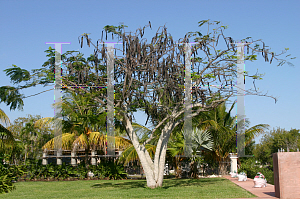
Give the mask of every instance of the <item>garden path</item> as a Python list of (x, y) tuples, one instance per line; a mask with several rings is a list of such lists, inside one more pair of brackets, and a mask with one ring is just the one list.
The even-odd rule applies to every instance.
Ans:
[[(247, 181), (243, 181), (239, 182), (238, 179), (239, 178), (233, 178), (229, 175), (227, 176), (222, 176), (225, 178), (236, 184), (246, 190), (250, 192), (258, 197), (258, 199), (274, 199), (278, 197), (275, 197), (275, 186), (267, 183), (267, 186), (263, 188), (254, 188), (254, 184), (253, 179), (247, 178)], [(242, 199), (241, 197), (240, 199)]]

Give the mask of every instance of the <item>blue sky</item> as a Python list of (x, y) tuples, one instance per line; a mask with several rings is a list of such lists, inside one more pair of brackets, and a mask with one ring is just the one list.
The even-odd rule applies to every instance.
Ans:
[[(201, 30), (197, 27), (199, 21), (207, 19), (214, 21), (219, 21), (228, 26), (225, 35), (230, 36), (235, 40), (243, 39), (250, 36), (255, 40), (262, 39), (274, 52), (279, 53), (286, 48), (291, 49), (287, 52), (298, 58), (293, 60), (294, 67), (286, 65), (277, 68), (276, 62), (271, 64), (264, 62), (263, 58), (259, 57), (258, 61), (252, 63), (246, 62), (246, 70), (253, 74), (258, 69), (259, 73), (265, 73), (263, 80), (257, 81), (257, 86), (260, 90), (278, 98), (276, 105), (273, 99), (265, 97), (245, 96), (245, 113), (252, 125), (263, 123), (268, 124), (273, 128), (280, 127), (289, 130), (293, 128), (300, 129), (299, 115), (300, 107), (297, 102), (300, 96), (298, 87), (299, 83), (299, 51), (297, 51), (299, 44), (299, 34), (300, 2), (296, 0), (292, 1), (276, 1), (272, 0), (256, 1), (236, 0), (220, 1), (159, 1), (155, 0), (149, 1), (79, 1), (12, 1), (2, 0), (0, 8), (0, 25), (1, 33), (0, 42), (1, 46), (0, 51), (1, 67), (0, 76), (0, 86), (11, 85), (9, 78), (2, 71), (13, 64), (28, 70), (38, 68), (47, 60), (45, 51), (49, 46), (54, 47), (54, 45), (46, 45), (45, 42), (71, 42), (71, 45), (63, 45), (63, 52), (70, 50), (79, 50), (87, 56), (94, 50), (85, 46), (81, 50), (77, 37), (84, 33), (91, 33), (91, 38), (95, 41), (101, 37), (101, 31), (105, 25), (117, 25), (121, 22), (128, 26), (127, 31), (133, 31), (151, 22), (153, 28), (146, 31), (146, 37), (151, 38), (160, 26), (166, 25), (170, 34), (177, 39), (183, 37), (187, 32)], [(39, 95), (25, 99), (24, 111), (10, 111), (6, 105), (1, 103), (0, 108), (4, 110), (11, 120), (31, 114), (39, 114), (46, 118), (54, 115), (54, 111), (51, 105), (54, 101), (54, 90)], [(52, 88), (40, 86), (21, 91), (27, 96)], [(252, 81), (246, 79), (246, 88), (250, 88)]]

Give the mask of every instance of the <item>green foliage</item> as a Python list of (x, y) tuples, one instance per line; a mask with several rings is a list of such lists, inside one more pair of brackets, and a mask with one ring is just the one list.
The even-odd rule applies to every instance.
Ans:
[(20, 94), (19, 90), (13, 87), (9, 86), (4, 86), (0, 87), (0, 103), (3, 102), (7, 105), (10, 105), (10, 110), (15, 110), (17, 107), (19, 110), (23, 110), (23, 106), (24, 104), (22, 98), (25, 96), (22, 94)]
[(0, 177), (0, 194), (3, 193), (9, 193), (7, 192), (11, 191), (15, 189), (15, 187), (12, 182), (11, 178), (8, 177), (8, 175), (3, 175), (1, 176)]
[(267, 168), (255, 163), (255, 159), (253, 158), (240, 158), (241, 160), (241, 166), (238, 170), (238, 174), (239, 173), (243, 171), (246, 173), (248, 178), (250, 178), (254, 179), (254, 178), (258, 172), (260, 172), (264, 175), (267, 180), (267, 182), (274, 185), (274, 177), (273, 168), (271, 167)]
[(289, 149), (290, 152), (294, 152), (297, 151), (297, 148), (300, 148), (300, 135), (299, 130), (295, 129), (291, 129), (290, 131), (285, 130), (285, 129), (278, 128), (270, 131), (266, 134), (264, 136), (261, 140), (261, 143), (256, 145), (254, 150), (253, 151), (254, 154), (257, 159), (264, 164), (272, 164), (273, 160), (272, 159), (272, 154), (277, 152), (282, 148), (286, 151)]
[(8, 77), (9, 75), (13, 84), (17, 84), (23, 81), (27, 81), (30, 80), (30, 72), (15, 65), (11, 65), (13, 66), (13, 68), (9, 68), (4, 70), (5, 73), (6, 71), (6, 74)]
[(43, 123), (40, 115), (27, 115), (27, 117), (20, 117), (14, 120), (14, 122), (7, 128), (12, 132), (14, 137), (16, 140), (11, 151), (8, 154), (10, 155), (9, 159), (10, 163), (16, 164), (20, 164), (22, 161), (26, 161), (27, 158), (32, 158), (34, 159), (41, 155), (41, 150), (42, 146), (52, 138), (54, 133), (53, 128), (49, 123), (45, 122)]
[(5, 184), (5, 187), (10, 187), (8, 181), (29, 180), (54, 180), (75, 179), (88, 179), (88, 172), (90, 171), (94, 174), (94, 178), (101, 179), (107, 178), (117, 180), (126, 178), (127, 174), (124, 169), (123, 165), (115, 163), (111, 161), (102, 161), (99, 165), (95, 166), (92, 165), (86, 166), (83, 160), (79, 165), (75, 166), (67, 165), (64, 163), (61, 165), (56, 165), (50, 164), (46, 165), (42, 165), (40, 160), (28, 159), (25, 165), (16, 166), (0, 165), (0, 169), (1, 179), (3, 178), (3, 184)]
[(125, 27), (129, 27), (125, 25), (116, 26), (110, 25), (106, 25), (103, 29), (108, 33), (112, 33), (119, 34), (117, 33), (121, 34), (121, 30)]
[(96, 168), (98, 169), (95, 169), (101, 172), (99, 173), (98, 171), (98, 176), (99, 174), (110, 179), (116, 180), (123, 179), (127, 177), (127, 174), (124, 169), (124, 166), (120, 164), (118, 164), (112, 161), (107, 161), (109, 162), (101, 162)]
[(20, 176), (24, 174), (24, 171), (20, 169), (22, 168), (19, 166), (14, 166), (16, 165), (10, 166), (6, 164), (3, 164), (3, 158), (1, 155), (0, 160), (0, 193), (7, 193), (15, 189), (15, 187), (13, 183), (13, 181), (17, 181), (17, 180)]

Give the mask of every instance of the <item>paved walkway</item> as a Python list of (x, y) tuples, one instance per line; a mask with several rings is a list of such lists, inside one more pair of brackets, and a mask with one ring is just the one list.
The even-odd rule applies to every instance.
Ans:
[(274, 199), (278, 197), (275, 197), (275, 186), (267, 183), (267, 186), (263, 188), (254, 188), (254, 184), (253, 179), (247, 178), (247, 181), (238, 182), (238, 178), (231, 178), (231, 176), (222, 176), (227, 179), (228, 179), (239, 186), (255, 195), (260, 199)]

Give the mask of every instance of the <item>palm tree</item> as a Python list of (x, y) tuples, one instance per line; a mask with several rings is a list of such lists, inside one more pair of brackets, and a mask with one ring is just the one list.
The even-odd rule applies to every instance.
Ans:
[[(0, 154), (5, 154), (9, 152), (13, 149), (13, 147), (15, 140), (13, 135), (12, 132), (2, 125), (1, 123), (5, 124), (6, 126), (10, 124), (10, 122), (9, 118), (1, 108), (0, 110), (0, 146)], [(2, 159), (1, 162), (2, 164)]]
[[(103, 108), (99, 107), (91, 100), (86, 96), (77, 95), (76, 93), (68, 93), (70, 94), (63, 98), (62, 104), (62, 114), (64, 119), (62, 120), (63, 128), (63, 133), (61, 136), (53, 138), (44, 145), (42, 149), (53, 149), (55, 140), (60, 138), (62, 141), (62, 150), (84, 150), (86, 155), (85, 161), (87, 164), (89, 150), (102, 150), (106, 154), (106, 145), (107, 140), (106, 131), (106, 113)], [(116, 131), (115, 144), (115, 149), (124, 149), (132, 143), (129, 140), (119, 135), (123, 134), (122, 129), (117, 127)], [(45, 119), (45, 121), (41, 121), (41, 123), (49, 121), (54, 122), (60, 120), (56, 118), (50, 119)]]
[[(212, 150), (213, 148), (213, 141), (211, 136), (209, 132), (205, 130), (194, 128), (191, 135), (192, 141), (193, 157), (191, 157), (192, 162), (191, 164), (192, 170), (191, 175), (192, 173), (192, 177), (196, 178), (197, 176), (197, 165), (199, 161), (199, 157), (196, 157), (198, 150)], [(176, 178), (179, 178), (181, 174), (181, 168), (180, 163), (184, 158), (183, 153), (184, 155), (184, 149), (185, 143), (183, 134), (183, 131), (178, 132), (173, 134), (169, 143), (169, 148), (167, 149), (170, 154), (174, 159), (175, 166), (175, 170)]]
[[(235, 118), (230, 115), (235, 104), (234, 102), (227, 113), (225, 103), (222, 104), (210, 112), (204, 113), (201, 116), (201, 121), (199, 127), (206, 129), (210, 132), (213, 138), (214, 143), (213, 152), (213, 156), (219, 165), (219, 173), (223, 176), (226, 172), (225, 160), (231, 152), (236, 152), (236, 122)], [(245, 145), (250, 144), (252, 140), (255, 136), (264, 132), (268, 125), (264, 124), (260, 124), (249, 128), (245, 130), (245, 141), (246, 139)], [(249, 127), (249, 122), (246, 118), (246, 127)]]
[[(129, 162), (138, 161), (139, 165), (141, 165), (139, 159), (138, 155), (133, 145), (131, 144), (122, 152), (121, 156), (118, 161), (119, 163), (123, 163), (124, 166), (128, 164)], [(133, 123), (132, 126), (134, 130), (137, 134), (139, 137), (139, 142), (142, 143), (149, 138), (148, 137), (148, 136), (151, 132), (151, 130), (145, 126), (141, 125), (137, 123)], [(145, 145), (145, 147), (149, 154), (152, 159), (153, 159), (155, 154), (156, 148), (157, 138), (155, 137), (150, 143)]]
[[(88, 153), (91, 149), (93, 151), (98, 150), (102, 150), (104, 154), (106, 154), (107, 138), (108, 137), (104, 134), (107, 132), (92, 132), (90, 129), (86, 128), (85, 132), (80, 134), (74, 132), (72, 133), (64, 133), (60, 136), (61, 138), (59, 139), (59, 136), (55, 137), (49, 141), (44, 145), (42, 149), (45, 150), (53, 150), (55, 141), (56, 140), (61, 140), (62, 142), (62, 150), (71, 150), (73, 151), (84, 150), (86, 155), (85, 162), (87, 165), (88, 163)], [(116, 137), (115, 138), (115, 149), (119, 150), (123, 150), (129, 146), (131, 146), (131, 142), (128, 139), (118, 136)]]

